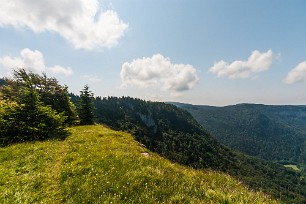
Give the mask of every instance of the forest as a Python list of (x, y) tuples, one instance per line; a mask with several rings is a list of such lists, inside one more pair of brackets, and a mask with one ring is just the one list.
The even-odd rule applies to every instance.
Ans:
[(175, 104), (186, 110), (192, 114), (195, 119), (213, 135), (215, 136), (218, 141), (231, 148), (245, 153), (249, 155), (259, 157), (268, 160), (286, 165), (297, 165), (302, 171), (305, 167), (306, 161), (306, 106), (272, 106), (256, 104), (240, 104), (232, 106), (220, 107), (197, 106), (186, 104)]
[(306, 181), (301, 173), (285, 168), (281, 165), (253, 157), (231, 150), (227, 146), (222, 145), (195, 120), (190, 113), (173, 105), (159, 102), (152, 102), (126, 97), (119, 98), (115, 97), (96, 97), (94, 102), (96, 110), (96, 118), (97, 122), (105, 124), (115, 129), (129, 132), (140, 142), (150, 149), (173, 161), (193, 167), (197, 169), (208, 169), (225, 172), (233, 176), (254, 189), (261, 189), (277, 198), (281, 198), (288, 201), (298, 197), (305, 199), (306, 191)]
[(252, 157), (231, 149), (220, 143), (204, 128), (197, 122), (189, 112), (171, 104), (146, 101), (129, 97), (95, 97), (86, 85), (79, 95), (68, 93), (68, 87), (59, 85), (58, 81), (54, 78), (49, 78), (45, 75), (40, 75), (22, 70), (15, 70), (13, 78), (2, 80), (2, 85), (0, 91), (0, 141), (2, 146), (18, 142), (52, 139), (63, 139), (70, 133), (66, 127), (74, 125), (98, 123), (106, 125), (114, 129), (129, 132), (142, 145), (168, 159), (175, 162), (198, 169), (224, 172), (234, 177), (251, 188), (257, 190), (261, 190), (270, 195), (287, 203), (295, 201), (306, 202), (306, 181), (301, 173), (284, 167), (281, 165), (258, 158)]

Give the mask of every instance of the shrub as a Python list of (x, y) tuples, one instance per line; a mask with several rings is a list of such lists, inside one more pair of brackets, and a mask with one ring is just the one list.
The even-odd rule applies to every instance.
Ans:
[(19, 102), (6, 100), (0, 100), (0, 145), (7, 145), (11, 143), (18, 142), (38, 140), (63, 137), (67, 134), (67, 130), (65, 128), (65, 124), (66, 116), (62, 113), (58, 113), (49, 106), (45, 106), (40, 100), (40, 98), (37, 92), (30, 90), (25, 90), (23, 93), (23, 100)]

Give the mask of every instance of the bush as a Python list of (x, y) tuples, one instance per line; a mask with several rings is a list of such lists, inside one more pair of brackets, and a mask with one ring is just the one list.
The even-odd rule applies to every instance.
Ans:
[(38, 93), (34, 91), (25, 90), (23, 93), (24, 94), (23, 99), (20, 104), (15, 101), (3, 100), (0, 101), (0, 145), (7, 145), (11, 143), (18, 142), (49, 139), (52, 138), (59, 138), (63, 137), (67, 134), (67, 130), (65, 128), (65, 124), (66, 116), (62, 113), (58, 113), (49, 106), (45, 106), (40, 100)]
[(44, 74), (40, 75), (32, 72), (28, 72), (23, 69), (18, 69), (13, 71), (13, 79), (5, 79), (5, 84), (2, 86), (0, 86), (0, 91), (3, 99), (7, 99), (13, 101), (18, 101), (23, 100), (25, 90), (36, 91), (39, 95), (39, 100), (46, 106), (50, 106), (59, 113), (63, 113), (66, 117), (65, 123), (69, 125), (74, 124), (77, 119), (76, 109), (74, 105), (70, 100), (67, 86), (61, 86), (58, 81), (54, 78), (49, 78)]

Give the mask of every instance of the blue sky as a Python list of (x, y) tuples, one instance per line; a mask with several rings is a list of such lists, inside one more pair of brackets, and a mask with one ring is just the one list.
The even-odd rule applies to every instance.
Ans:
[(12, 68), (21, 67), (39, 73), (44, 72), (57, 78), (61, 84), (67, 84), (71, 92), (78, 93), (87, 83), (96, 96), (129, 96), (156, 101), (176, 101), (195, 104), (212, 105), (225, 105), (241, 103), (288, 104), (306, 104), (306, 1), (300, 0), (289, 1), (281, 0), (195, 0), (191, 1), (183, 0), (99, 0), (72, 0), (58, 1), (42, 0), (38, 2), (33, 0), (3, 0), (0, 5), (0, 77), (9, 76)]

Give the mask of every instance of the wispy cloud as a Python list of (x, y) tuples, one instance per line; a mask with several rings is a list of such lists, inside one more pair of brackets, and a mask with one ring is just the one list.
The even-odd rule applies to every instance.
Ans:
[(0, 66), (4, 68), (5, 69), (4, 74), (5, 75), (9, 74), (10, 73), (12, 69), (21, 68), (38, 73), (46, 72), (50, 71), (54, 74), (64, 74), (65, 76), (69, 76), (73, 74), (73, 72), (71, 68), (70, 67), (66, 68), (63, 67), (58, 65), (47, 67), (45, 64), (43, 55), (40, 51), (36, 50), (33, 51), (27, 48), (26, 48), (22, 50), (21, 49), (20, 56), (16, 57), (6, 56), (0, 57)]
[(92, 82), (100, 82), (103, 80), (95, 76), (91, 75), (83, 75), (82, 77)]
[(101, 11), (101, 6), (98, 0), (56, 0), (52, 1), (48, 0), (41, 0), (37, 1), (33, 0), (10, 0), (8, 1), (2, 1), (0, 5), (0, 27), (10, 26), (18, 29), (22, 28), (26, 28), (30, 29), (36, 33), (40, 32), (49, 31), (57, 33), (71, 43), (72, 43), (75, 48), (80, 48), (90, 50), (108, 48), (115, 46), (120, 38), (123, 37), (128, 25), (120, 19), (116, 11), (112, 10)]
[(306, 61), (300, 63), (288, 73), (286, 79), (285, 77), (284, 83), (288, 84), (292, 84), (301, 82), (305, 82), (306, 84)]
[(178, 95), (184, 91), (189, 90), (195, 85), (198, 80), (197, 72), (195, 68), (191, 65), (187, 64), (175, 64), (171, 63), (170, 59), (165, 57), (160, 54), (156, 54), (149, 58), (136, 59), (131, 62), (125, 62), (122, 66), (121, 74), (120, 72), (123, 87), (136, 87), (144, 89), (147, 88), (153, 88), (158, 89), (164, 91), (170, 91), (174, 95)]
[(234, 79), (239, 78), (249, 78), (254, 76), (254, 74), (268, 70), (273, 60), (273, 54), (271, 50), (269, 50), (266, 52), (262, 53), (255, 49), (249, 57), (248, 60), (244, 61), (238, 60), (231, 63), (228, 63), (222, 60), (216, 63), (209, 69), (210, 71), (211, 72), (215, 74), (219, 77), (225, 77)]
[(58, 74), (56, 75), (62, 74), (66, 76), (69, 76), (73, 74), (73, 72), (71, 68), (70, 67), (66, 68), (63, 67), (58, 65), (56, 65), (54, 66), (49, 68), (49, 70), (54, 74)]

